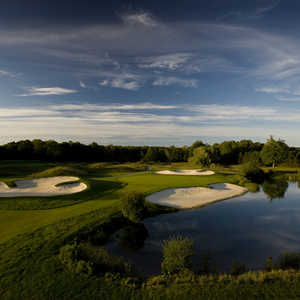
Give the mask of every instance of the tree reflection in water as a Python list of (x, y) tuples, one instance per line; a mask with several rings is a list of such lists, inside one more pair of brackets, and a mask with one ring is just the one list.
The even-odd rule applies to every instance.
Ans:
[(288, 182), (285, 177), (281, 177), (279, 178), (274, 178), (264, 181), (264, 183), (262, 185), (263, 192), (264, 192), (272, 202), (273, 199), (280, 198), (284, 198), (286, 191), (288, 187)]

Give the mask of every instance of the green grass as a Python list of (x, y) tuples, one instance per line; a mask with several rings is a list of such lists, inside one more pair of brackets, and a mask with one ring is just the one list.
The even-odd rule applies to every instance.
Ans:
[[(31, 299), (119, 299), (225, 299), (300, 299), (300, 273), (288, 271), (276, 271), (272, 276), (267, 274), (247, 274), (240, 277), (202, 277), (192, 281), (188, 277), (166, 280), (154, 279), (141, 287), (134, 288), (97, 276), (88, 277), (68, 273), (58, 259), (59, 247), (72, 241), (76, 236), (88, 233), (109, 222), (121, 227), (120, 196), (130, 191), (142, 192), (147, 195), (168, 188), (200, 186), (207, 186), (212, 183), (234, 181), (232, 174), (238, 174), (238, 166), (217, 169), (223, 173), (210, 176), (172, 176), (138, 172), (145, 171), (147, 166), (138, 163), (125, 165), (100, 163), (95, 164), (73, 163), (16, 162), (2, 162), (0, 166), (0, 179), (9, 182), (20, 179), (43, 176), (75, 175), (88, 185), (90, 189), (77, 194), (46, 198), (24, 198), (0, 199), (0, 300)], [(175, 209), (161, 207), (148, 202), (149, 215), (153, 215), (175, 211)], [(188, 169), (188, 164), (181, 163), (169, 165), (152, 165), (152, 170), (175, 169)], [(155, 281), (160, 283), (156, 286), (150, 286)], [(70, 174), (71, 169), (74, 173)]]

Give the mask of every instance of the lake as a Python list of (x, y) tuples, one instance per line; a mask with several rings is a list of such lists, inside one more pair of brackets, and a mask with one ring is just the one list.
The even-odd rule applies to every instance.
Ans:
[(112, 253), (124, 256), (133, 262), (139, 271), (143, 271), (147, 274), (159, 274), (162, 257), (162, 241), (178, 235), (190, 237), (194, 242), (196, 253), (194, 260), (194, 264), (197, 268), (204, 254), (209, 253), (220, 271), (229, 271), (233, 261), (243, 263), (251, 270), (263, 269), (267, 258), (271, 256), (276, 259), (281, 253), (289, 251), (300, 251), (300, 190), (297, 183), (278, 180), (270, 183), (265, 183), (260, 187), (260, 191), (256, 193), (248, 193), (242, 196), (213, 204), (198, 209), (182, 211), (158, 216), (144, 220), (144, 224), (149, 232), (149, 236), (145, 241), (143, 247), (136, 251), (125, 250), (121, 248), (117, 235), (113, 237), (107, 246)]

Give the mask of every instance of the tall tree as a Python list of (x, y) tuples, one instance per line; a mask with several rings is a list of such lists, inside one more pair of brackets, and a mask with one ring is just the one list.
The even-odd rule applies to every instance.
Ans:
[(288, 151), (289, 147), (286, 145), (284, 141), (280, 139), (276, 141), (271, 135), (270, 137), (263, 147), (263, 148), (260, 154), (262, 161), (265, 165), (272, 165), (273, 168), (279, 164), (286, 158)]

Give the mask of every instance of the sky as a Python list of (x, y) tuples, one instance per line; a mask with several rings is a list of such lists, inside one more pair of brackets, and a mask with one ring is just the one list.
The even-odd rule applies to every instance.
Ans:
[(86, 143), (125, 145), (189, 145), (199, 138), (207, 143), (246, 139), (263, 142), (271, 135), (284, 140), (291, 146), (300, 146), (299, 132), (300, 120), (300, 1), (296, 0), (184, 0), (152, 0), (95, 1), (47, 0), (11, 0), (0, 2), (0, 143), (28, 139), (54, 139), (58, 141), (78, 141)]

